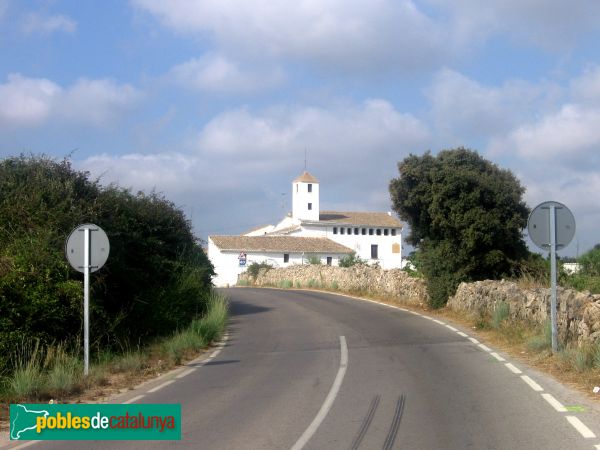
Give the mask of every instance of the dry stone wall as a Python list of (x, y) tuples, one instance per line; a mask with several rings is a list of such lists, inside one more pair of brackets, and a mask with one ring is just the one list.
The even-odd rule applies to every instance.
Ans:
[[(428, 296), (424, 280), (411, 277), (401, 269), (388, 270), (362, 265), (358, 265), (348, 268), (318, 265), (294, 265), (289, 267), (266, 270), (262, 269), (255, 281), (245, 273), (239, 276), (244, 283), (259, 286), (281, 286), (287, 283), (287, 287), (318, 287), (335, 288), (343, 292), (358, 293), (366, 293), (389, 297), (400, 303), (418, 306), (427, 306)], [(460, 284), (456, 293), (448, 302), (447, 308), (475, 317), (491, 316), (499, 303), (509, 304), (510, 318), (516, 321), (523, 321), (536, 325), (543, 325), (549, 320), (550, 302), (550, 294), (547, 288), (521, 289), (515, 282), (486, 280), (477, 282)], [(586, 341), (600, 342), (600, 295), (559, 288), (558, 297), (558, 328), (560, 340), (582, 343)]]
[[(453, 310), (476, 316), (482, 316), (491, 315), (499, 303), (508, 303), (511, 319), (542, 325), (550, 320), (550, 290), (546, 288), (521, 289), (514, 282), (485, 280), (477, 282), (460, 284), (454, 297), (449, 299), (447, 307)], [(579, 292), (574, 290), (559, 288), (557, 300), (557, 325), (560, 342), (576, 342), (580, 344), (586, 341), (600, 342), (600, 295), (593, 295), (588, 292)]]

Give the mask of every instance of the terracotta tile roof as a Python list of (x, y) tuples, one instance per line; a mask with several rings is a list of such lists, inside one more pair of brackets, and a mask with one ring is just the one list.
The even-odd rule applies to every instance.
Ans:
[(241, 251), (278, 252), (294, 252), (317, 253), (335, 253), (348, 254), (353, 252), (353, 250), (326, 238), (304, 237), (278, 236), (208, 236), (220, 250)]
[(402, 224), (396, 217), (392, 216), (385, 212), (347, 212), (325, 211), (321, 211), (319, 219), (320, 222), (325, 222), (339, 224), (386, 227), (402, 228)]
[(319, 183), (319, 181), (312, 175), (306, 171), (304, 171), (300, 176), (296, 178), (293, 182), (300, 182), (315, 183)]

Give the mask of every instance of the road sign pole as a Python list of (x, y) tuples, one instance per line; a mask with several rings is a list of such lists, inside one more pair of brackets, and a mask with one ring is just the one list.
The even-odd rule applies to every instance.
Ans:
[(90, 228), (86, 227), (84, 230), (84, 284), (84, 376), (88, 376), (89, 372), (89, 290), (90, 268)]
[(557, 332), (557, 279), (556, 256), (556, 205), (550, 205), (549, 223), (550, 239), (551, 281), (551, 334), (552, 350), (554, 354), (558, 351)]

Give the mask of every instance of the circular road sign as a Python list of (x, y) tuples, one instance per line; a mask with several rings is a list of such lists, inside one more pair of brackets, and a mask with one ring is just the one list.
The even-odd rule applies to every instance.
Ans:
[(105, 232), (99, 226), (92, 224), (83, 224), (76, 227), (70, 234), (67, 240), (65, 248), (66, 256), (71, 266), (76, 270), (80, 272), (84, 272), (84, 241), (85, 229), (89, 229), (90, 239), (89, 247), (90, 255), (90, 272), (94, 272), (100, 269), (105, 263), (108, 257), (110, 248), (108, 238)]
[(553, 201), (541, 202), (531, 213), (528, 220), (528, 230), (529, 236), (536, 246), (544, 250), (550, 250), (550, 244), (551, 240), (550, 231), (550, 210), (554, 207), (555, 213), (555, 222), (556, 250), (563, 248), (569, 244), (574, 236), (576, 228), (574, 216), (566, 206), (558, 202)]

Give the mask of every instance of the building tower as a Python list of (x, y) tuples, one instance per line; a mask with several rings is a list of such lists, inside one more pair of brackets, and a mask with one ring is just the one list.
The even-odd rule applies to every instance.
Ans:
[(293, 181), (292, 188), (292, 216), (295, 221), (299, 220), (308, 221), (319, 221), (319, 181), (305, 170), (300, 176)]

